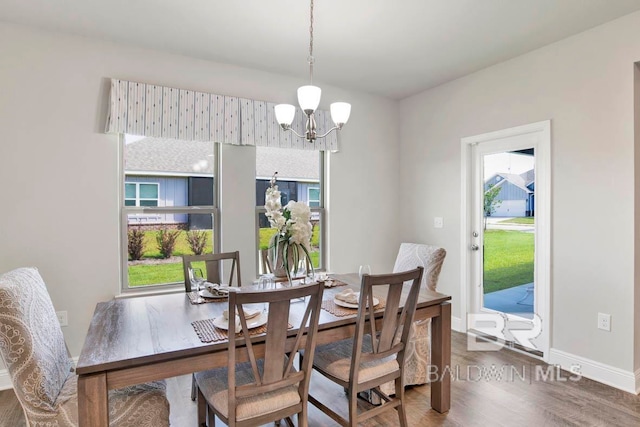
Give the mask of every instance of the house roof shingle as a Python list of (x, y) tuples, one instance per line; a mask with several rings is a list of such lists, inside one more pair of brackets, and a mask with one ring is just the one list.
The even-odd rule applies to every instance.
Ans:
[[(138, 174), (155, 174), (185, 176), (204, 176), (213, 174), (213, 143), (206, 141), (189, 141), (154, 138), (145, 138), (126, 144), (126, 160), (125, 169), (127, 173)], [(319, 155), (317, 151), (311, 150), (299, 150), (264, 147), (256, 147), (256, 177), (260, 179), (268, 179), (277, 171), (279, 180), (310, 181), (319, 181)]]

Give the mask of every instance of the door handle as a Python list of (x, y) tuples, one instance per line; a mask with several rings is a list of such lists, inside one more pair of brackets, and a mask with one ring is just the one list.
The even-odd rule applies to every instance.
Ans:
[(473, 251), (477, 251), (479, 250), (479, 246), (476, 244), (472, 244), (474, 245), (471, 245), (470, 249)]

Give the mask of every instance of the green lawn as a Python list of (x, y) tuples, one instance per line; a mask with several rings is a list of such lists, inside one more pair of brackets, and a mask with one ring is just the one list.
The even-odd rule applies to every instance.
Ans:
[[(155, 231), (145, 231), (145, 250), (143, 254), (143, 258), (147, 258), (162, 259), (161, 255), (158, 249), (156, 238), (157, 232)], [(181, 231), (177, 239), (173, 255), (176, 256), (193, 254), (186, 239), (186, 231)], [(207, 243), (204, 250), (204, 253), (211, 253), (212, 249), (212, 240), (213, 242), (212, 230), (206, 230), (207, 234)]]
[(533, 282), (534, 278), (534, 234), (516, 231), (494, 230), (486, 230), (484, 236), (484, 294), (524, 284)]
[[(160, 283), (166, 283), (183, 282), (184, 280), (181, 260), (171, 260), (161, 261), (161, 256), (157, 247), (155, 231), (145, 231), (145, 250), (143, 255), (143, 259), (156, 259), (160, 262), (156, 264), (140, 264), (134, 265), (130, 264), (128, 268), (129, 280), (129, 285), (134, 287)], [(319, 228), (316, 224), (313, 229), (313, 233), (311, 241), (312, 246), (311, 259), (315, 268), (319, 265)], [(186, 239), (186, 232), (182, 231), (177, 240), (173, 256), (188, 255), (192, 254)], [(260, 228), (260, 249), (268, 248), (269, 240), (276, 230), (271, 228)], [(211, 253), (212, 231), (208, 231), (207, 245), (205, 249), (205, 253)]]

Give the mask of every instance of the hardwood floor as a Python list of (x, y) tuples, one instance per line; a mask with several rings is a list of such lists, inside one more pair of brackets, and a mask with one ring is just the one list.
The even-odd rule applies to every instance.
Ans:
[[(574, 381), (569, 378), (571, 374), (563, 371), (558, 378), (555, 371), (537, 360), (508, 350), (496, 352), (467, 352), (466, 347), (466, 335), (453, 332), (452, 363), (454, 377), (452, 384), (452, 408), (447, 414), (439, 414), (429, 408), (430, 389), (428, 385), (412, 387), (406, 393), (410, 426), (587, 426), (640, 426), (640, 397), (607, 386), (584, 378)], [(196, 427), (196, 404), (190, 400), (190, 376), (167, 379), (169, 400), (171, 404), (171, 424), (176, 427)], [(12, 390), (0, 391), (0, 427), (26, 427), (21, 408)], [(344, 391), (315, 374), (311, 387), (312, 393), (333, 408), (346, 408)], [(311, 406), (309, 426), (332, 427), (337, 424)], [(384, 427), (398, 424), (395, 416), (391, 413), (374, 418), (364, 425), (371, 427)], [(548, 372), (547, 381), (542, 380)]]

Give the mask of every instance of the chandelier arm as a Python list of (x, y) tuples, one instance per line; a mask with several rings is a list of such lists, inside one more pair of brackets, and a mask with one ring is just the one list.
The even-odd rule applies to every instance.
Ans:
[(336, 125), (330, 129), (325, 133), (321, 135), (316, 135), (316, 138), (323, 138), (327, 136), (330, 133), (335, 130), (341, 130), (342, 126), (338, 125)]
[(290, 131), (300, 138), (305, 138), (305, 135), (302, 135), (298, 133), (289, 125), (287, 125), (281, 124), (282, 129), (286, 131)]

